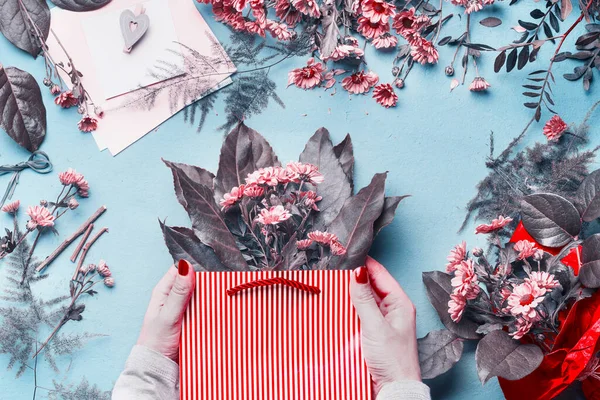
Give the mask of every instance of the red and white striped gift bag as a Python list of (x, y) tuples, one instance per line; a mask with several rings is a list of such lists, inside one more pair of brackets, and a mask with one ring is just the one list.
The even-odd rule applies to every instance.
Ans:
[[(372, 400), (371, 381), (360, 349), (360, 323), (349, 296), (350, 271), (325, 270), (320, 271), (244, 272), (200, 272), (196, 274), (197, 286), (184, 319), (180, 351), (180, 383), (181, 399), (186, 400)], [(233, 295), (228, 295), (227, 291), (239, 285), (277, 277), (319, 288), (319, 295), (280, 284), (243, 290)]]

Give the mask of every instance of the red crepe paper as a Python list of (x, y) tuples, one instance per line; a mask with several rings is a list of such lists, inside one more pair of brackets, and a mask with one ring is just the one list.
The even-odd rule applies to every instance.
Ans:
[[(521, 221), (520, 221), (512, 236), (508, 242), (515, 243), (521, 240), (526, 240), (535, 244), (535, 247), (554, 256), (560, 253), (563, 247), (556, 248), (543, 246), (536, 241), (528, 232)], [(562, 263), (570, 267), (574, 270), (574, 274), (578, 275), (581, 264), (580, 258), (582, 246), (578, 246), (577, 248), (573, 248), (565, 257), (561, 259)]]
[[(600, 292), (596, 292), (593, 296), (577, 302), (571, 309), (560, 330), (555, 342), (553, 351), (545, 356), (541, 365), (532, 373), (521, 380), (511, 381), (499, 378), (500, 385), (506, 398), (510, 400), (518, 400), (522, 399), (535, 400), (552, 399), (564, 390), (581, 375), (599, 347), (600, 331)], [(600, 386), (598, 380), (592, 377), (583, 380), (584, 390), (588, 399), (600, 399)]]

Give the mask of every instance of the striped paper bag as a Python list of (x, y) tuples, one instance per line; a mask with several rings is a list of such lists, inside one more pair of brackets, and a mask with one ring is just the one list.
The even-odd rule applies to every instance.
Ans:
[(318, 271), (245, 272), (199, 272), (196, 276), (197, 282), (196, 289), (184, 318), (180, 351), (180, 381), (181, 399), (186, 400), (371, 400), (371, 380), (361, 354), (359, 321), (349, 296), (350, 271), (322, 270)]

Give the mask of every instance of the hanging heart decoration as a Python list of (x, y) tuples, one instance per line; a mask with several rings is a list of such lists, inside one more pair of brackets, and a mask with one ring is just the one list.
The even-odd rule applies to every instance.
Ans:
[[(120, 26), (125, 45), (124, 48), (124, 52), (129, 53), (137, 42), (144, 36), (148, 29), (149, 25), (149, 17), (145, 14), (143, 8), (139, 13), (135, 13), (130, 10), (124, 10), (120, 16)], [(135, 11), (138, 11), (137, 7)]]

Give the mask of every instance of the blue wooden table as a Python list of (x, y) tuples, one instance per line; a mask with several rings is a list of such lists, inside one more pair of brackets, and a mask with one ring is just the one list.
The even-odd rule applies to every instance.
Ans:
[[(309, 137), (321, 126), (327, 126), (336, 142), (351, 132), (355, 149), (357, 186), (365, 186), (375, 172), (389, 171), (387, 194), (413, 195), (401, 203), (396, 219), (376, 240), (372, 255), (385, 265), (401, 283), (417, 307), (419, 337), (442, 326), (427, 299), (420, 272), (444, 268), (447, 252), (462, 239), (467, 240), (469, 248), (484, 244), (484, 237), (475, 237), (470, 226), (462, 235), (456, 233), (465, 215), (464, 206), (475, 193), (475, 184), (487, 174), (484, 164), (487, 155), (490, 130), (495, 132), (497, 149), (501, 149), (519, 133), (531, 116), (531, 111), (522, 106), (521, 86), (527, 73), (544, 66), (552, 49), (543, 49), (539, 57), (542, 65), (532, 65), (522, 71), (497, 75), (492, 72), (492, 57), (484, 57), (480, 64), (481, 73), (493, 86), (487, 94), (472, 94), (464, 86), (450, 93), (450, 81), (442, 72), (452, 50), (444, 47), (440, 49), (442, 63), (432, 67), (416, 67), (399, 95), (398, 107), (388, 110), (379, 106), (368, 97), (349, 96), (340, 89), (335, 95), (321, 91), (303, 91), (286, 87), (288, 70), (305, 64), (305, 59), (290, 59), (270, 70), (286, 108), (273, 104), (262, 114), (248, 120), (247, 124), (265, 135), (283, 161), (295, 160)], [(25, 172), (15, 195), (24, 205), (35, 204), (44, 196), (54, 196), (60, 188), (57, 173), (71, 166), (84, 174), (91, 184), (91, 196), (69, 217), (58, 223), (59, 236), (45, 235), (36, 254), (47, 254), (103, 203), (109, 208), (98, 225), (108, 226), (111, 232), (93, 247), (88, 260), (106, 259), (113, 269), (117, 285), (111, 290), (102, 287), (97, 296), (85, 300), (87, 309), (83, 321), (69, 324), (64, 331), (99, 333), (109, 335), (94, 339), (72, 357), (60, 358), (58, 374), (42, 361), (38, 368), (38, 386), (52, 387), (52, 380), (77, 383), (84, 377), (106, 390), (112, 387), (137, 336), (152, 288), (171, 263), (158, 224), (158, 218), (167, 218), (170, 225), (188, 225), (187, 217), (174, 196), (170, 172), (159, 158), (195, 164), (216, 171), (223, 134), (216, 128), (225, 121), (221, 99), (200, 134), (178, 114), (117, 157), (98, 151), (92, 137), (77, 130), (78, 114), (73, 110), (62, 110), (55, 106), (48, 90), (42, 90), (48, 112), (48, 135), (41, 149), (49, 153), (56, 170), (48, 176)], [(467, 345), (463, 359), (452, 371), (430, 383), (434, 399), (503, 399), (495, 379), (482, 387), (477, 377), (474, 360), (474, 346)], [(579, 122), (598, 95), (597, 87), (585, 94), (579, 84), (572, 84), (560, 78), (554, 90), (561, 116), (568, 122)], [(488, 44), (501, 45), (517, 35), (508, 28), (533, 6), (524, 3), (510, 8), (504, 3), (495, 6), (505, 22), (500, 28), (490, 29), (474, 23), (473, 37), (485, 37)], [(72, 267), (67, 252), (49, 268), (50, 278), (36, 285), (35, 290), (47, 297), (67, 293)], [(31, 72), (41, 84), (43, 77), (43, 62), (34, 60), (0, 36), (0, 62), (6, 66), (15, 66)], [(30, 399), (33, 391), (33, 375), (30, 370), (17, 380), (13, 371), (3, 371), (0, 375), (0, 399)], [(384, 82), (391, 81), (391, 54), (377, 54), (367, 47), (369, 64)], [(29, 155), (0, 133), (0, 164), (16, 163)], [(214, 22), (208, 8), (200, 9), (220, 40), (227, 41), (228, 29)], [(524, 143), (544, 140), (540, 124), (533, 124)], [(462, 25), (457, 17), (448, 23), (447, 33), (460, 34)], [(0, 227), (10, 224), (8, 216), (0, 216)], [(594, 126), (591, 137), (594, 142), (600, 129)], [(0, 369), (4, 369), (8, 360), (0, 356)], [(45, 390), (39, 389), (40, 398), (46, 398)], [(4, 275), (0, 264), (0, 287)], [(3, 186), (9, 179), (3, 176), (0, 182)], [(570, 65), (560, 65), (566, 73)], [(597, 126), (600, 118), (590, 121)]]

